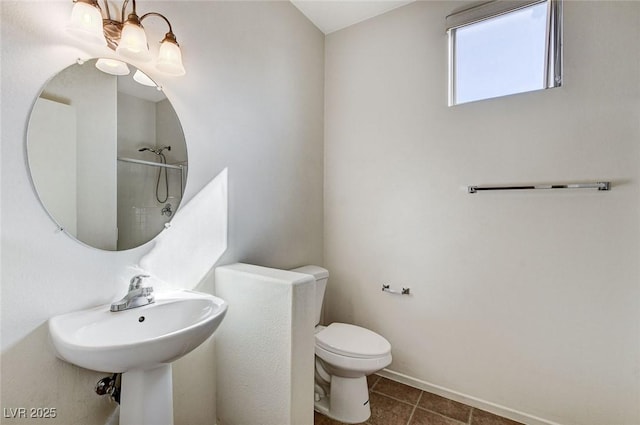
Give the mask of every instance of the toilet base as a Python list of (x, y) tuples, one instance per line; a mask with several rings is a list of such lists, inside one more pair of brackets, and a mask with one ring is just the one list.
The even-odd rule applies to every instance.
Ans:
[(346, 423), (360, 423), (365, 421), (370, 418), (371, 413), (369, 399), (369, 394), (366, 376), (355, 378), (348, 378), (332, 375), (330, 386), (330, 395), (315, 402), (315, 410), (328, 417)]

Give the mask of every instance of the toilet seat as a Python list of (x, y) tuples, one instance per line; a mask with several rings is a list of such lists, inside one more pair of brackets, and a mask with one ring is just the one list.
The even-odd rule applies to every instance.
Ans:
[(377, 359), (389, 355), (391, 350), (390, 344), (385, 338), (370, 330), (358, 326), (341, 323), (333, 323), (315, 334), (316, 348), (329, 353), (352, 358), (363, 359)]

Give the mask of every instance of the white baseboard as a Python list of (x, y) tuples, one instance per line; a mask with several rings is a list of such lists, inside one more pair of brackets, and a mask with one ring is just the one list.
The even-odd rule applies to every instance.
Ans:
[(561, 424), (512, 409), (471, 396), (455, 391), (427, 382), (388, 369), (384, 369), (376, 373), (379, 375), (394, 381), (402, 383), (461, 403), (528, 425), (561, 425)]

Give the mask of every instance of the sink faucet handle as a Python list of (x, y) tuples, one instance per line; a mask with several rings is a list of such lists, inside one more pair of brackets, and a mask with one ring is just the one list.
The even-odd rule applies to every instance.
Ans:
[(134, 276), (130, 281), (129, 291), (130, 290), (138, 289), (142, 287), (142, 282), (144, 278), (147, 278), (151, 276), (143, 274), (142, 274)]

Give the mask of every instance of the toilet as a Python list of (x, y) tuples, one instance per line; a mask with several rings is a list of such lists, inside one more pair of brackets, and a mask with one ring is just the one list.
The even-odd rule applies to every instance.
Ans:
[(383, 337), (372, 331), (358, 326), (341, 323), (333, 323), (327, 326), (319, 326), (325, 290), (329, 275), (327, 270), (318, 266), (308, 265), (290, 271), (314, 276), (316, 283), (315, 324), (315, 410), (328, 417), (346, 423), (358, 423), (366, 421), (371, 416), (368, 387), (366, 377), (388, 366), (392, 360), (390, 343)]

